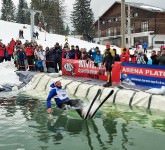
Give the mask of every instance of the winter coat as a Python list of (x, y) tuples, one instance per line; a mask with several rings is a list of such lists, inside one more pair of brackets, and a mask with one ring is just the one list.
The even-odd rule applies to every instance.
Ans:
[(151, 56), (153, 66), (154, 65), (158, 65), (159, 63), (159, 61), (157, 55), (153, 55), (155, 56)]
[(0, 57), (4, 57), (5, 49), (4, 47), (0, 46)]
[(129, 62), (129, 55), (126, 53), (122, 53), (120, 56), (120, 61), (123, 62)]
[(11, 46), (6, 46), (6, 50), (8, 54), (9, 55), (13, 55), (13, 48), (12, 50)]
[(101, 63), (103, 59), (102, 55), (100, 54), (101, 55), (96, 54), (94, 61), (94, 62), (99, 63)]
[(104, 52), (103, 57), (103, 65), (105, 66), (106, 70), (107, 71), (111, 71), (112, 69), (112, 65), (114, 62), (114, 58), (111, 53), (109, 49), (108, 49)]
[(59, 95), (58, 97), (58, 91), (62, 90), (65, 91), (65, 89), (61, 88), (61, 89), (57, 87), (54, 86), (54, 83), (53, 83), (49, 86), (53, 89), (51, 89), (47, 98), (47, 108), (51, 108), (51, 99), (55, 97), (56, 95), (55, 101), (57, 105), (57, 106), (64, 102), (69, 101), (69, 98), (67, 96), (63, 99), (60, 99)]
[(34, 55), (34, 51), (32, 47), (27, 47), (26, 49), (25, 47), (26, 56), (33, 56)]

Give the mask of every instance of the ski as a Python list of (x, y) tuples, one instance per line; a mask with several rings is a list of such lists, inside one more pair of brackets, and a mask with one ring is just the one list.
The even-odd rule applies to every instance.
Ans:
[(99, 109), (104, 103), (105, 101), (106, 103), (106, 101), (114, 92), (114, 90), (111, 90), (109, 94), (104, 98), (106, 99), (103, 99), (103, 100), (94, 111), (91, 115), (90, 113), (89, 116), (90, 119), (93, 118)]
[(98, 90), (94, 98), (90, 104), (90, 105), (86, 114), (84, 118), (85, 121), (88, 117), (90, 111), (94, 103), (100, 94), (101, 97), (101, 89), (98, 89)]

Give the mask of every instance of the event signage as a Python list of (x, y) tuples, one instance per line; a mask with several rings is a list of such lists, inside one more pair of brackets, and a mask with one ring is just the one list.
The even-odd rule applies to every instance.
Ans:
[(67, 75), (71, 76), (82, 77), (97, 78), (98, 79), (102, 77), (103, 75), (106, 81), (107, 76), (106, 78), (106, 75), (105, 68), (103, 67), (97, 67), (95, 66), (93, 61), (80, 60), (64, 59), (63, 57), (62, 62), (62, 69), (63, 75)]
[[(120, 83), (120, 79), (121, 81), (125, 81), (129, 84), (130, 83), (135, 85), (146, 86), (155, 88), (159, 88), (163, 86), (165, 86), (165, 66), (153, 65), (144, 65), (140, 64), (128, 63), (115, 62), (115, 63), (112, 70), (112, 82), (116, 83)], [(107, 80), (106, 72), (105, 67), (97, 67), (95, 66), (93, 61), (82, 60), (64, 59), (63, 57), (62, 62), (62, 69), (63, 75), (67, 75), (77, 77), (82, 77), (93, 78), (103, 80)]]
[(151, 65), (134, 64), (130, 63), (122, 63), (121, 70), (121, 80), (129, 80), (137, 85), (147, 86), (152, 87), (158, 87), (165, 86), (165, 66)]

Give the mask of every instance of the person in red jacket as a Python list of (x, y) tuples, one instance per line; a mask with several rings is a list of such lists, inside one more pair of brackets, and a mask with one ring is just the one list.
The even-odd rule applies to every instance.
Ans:
[(122, 54), (120, 56), (120, 61), (123, 62), (129, 62), (129, 60), (130, 56), (126, 53), (126, 48), (124, 48)]
[(13, 49), (9, 43), (6, 47), (6, 50), (8, 55), (7, 60), (10, 61), (11, 61), (11, 59), (13, 56)]
[(33, 48), (29, 43), (28, 47), (25, 48), (25, 50), (26, 54), (29, 67), (29, 69), (31, 72), (34, 68), (34, 49)]
[(3, 45), (4, 44), (0, 42), (0, 63), (3, 62), (4, 59), (5, 49)]
[(14, 39), (12, 38), (10, 42), (10, 45), (13, 52), (16, 44), (16, 43)]

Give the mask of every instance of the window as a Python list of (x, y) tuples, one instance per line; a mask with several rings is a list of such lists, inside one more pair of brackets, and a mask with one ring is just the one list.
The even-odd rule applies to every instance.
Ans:
[(164, 41), (155, 41), (155, 44), (164, 44)]
[(112, 35), (111, 34), (111, 29), (109, 27), (108, 32), (108, 36)]
[(133, 14), (133, 17), (138, 17), (138, 13), (137, 12)]
[(114, 35), (118, 34), (117, 33), (117, 28), (114, 28)]
[(110, 24), (112, 22), (110, 18), (108, 21)]
[(148, 25), (149, 27), (148, 22), (149, 21), (146, 21), (141, 23), (141, 28), (142, 32), (148, 31)]

